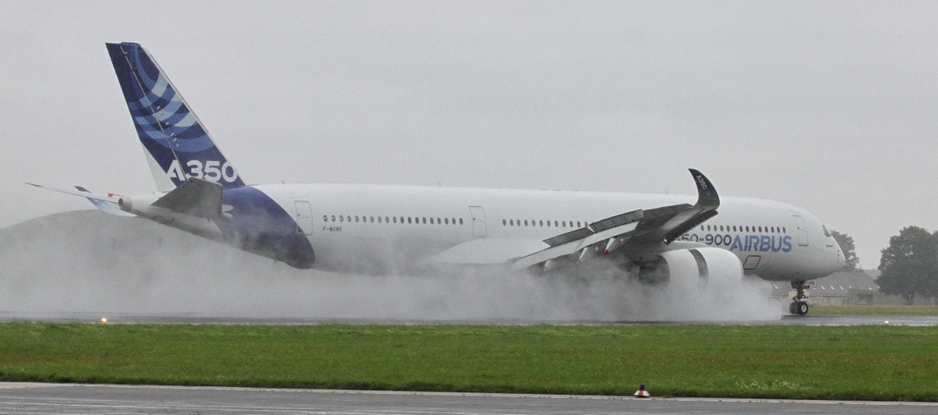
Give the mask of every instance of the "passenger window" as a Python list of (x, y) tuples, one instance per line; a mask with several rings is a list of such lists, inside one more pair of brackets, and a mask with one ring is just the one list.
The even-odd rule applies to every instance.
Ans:
[(524, 220), (524, 226), (528, 226), (528, 220)]
[(427, 223), (427, 219), (425, 218), (426, 217), (422, 218), (422, 223), (425, 224)]
[(557, 227), (559, 226), (558, 221), (555, 220), (554, 222), (554, 226)]
[(358, 223), (359, 223), (359, 216), (356, 215), (355, 218), (355, 222)]
[(539, 226), (542, 227), (544, 226), (543, 220), (540, 220), (539, 222)]
[(339, 220), (340, 224), (342, 222), (344, 222), (344, 218), (343, 216), (339, 216)]
[(463, 223), (463, 218), (459, 218), (459, 224), (462, 225), (463, 225), (464, 221)]
[(562, 221), (561, 223), (562, 227), (566, 227), (566, 221)]
[(328, 216), (326, 215), (323, 216), (323, 221), (326, 222), (328, 222)]
[(438, 218), (440, 217), (436, 218), (436, 224), (442, 224), (442, 222), (440, 218)]

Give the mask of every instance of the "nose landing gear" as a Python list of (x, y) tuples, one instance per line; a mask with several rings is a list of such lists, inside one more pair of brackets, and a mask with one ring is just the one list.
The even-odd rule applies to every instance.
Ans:
[(805, 281), (793, 281), (791, 284), (793, 288), (797, 290), (794, 300), (789, 306), (789, 311), (791, 314), (802, 315), (802, 316), (808, 314), (809, 308), (804, 291), (805, 287)]

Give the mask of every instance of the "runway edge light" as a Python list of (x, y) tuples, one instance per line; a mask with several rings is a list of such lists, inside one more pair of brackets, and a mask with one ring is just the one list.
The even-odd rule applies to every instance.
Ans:
[(646, 397), (650, 397), (650, 396), (649, 392), (645, 389), (645, 384), (641, 383), (643, 384), (640, 384), (639, 390), (635, 392), (634, 396), (642, 398)]

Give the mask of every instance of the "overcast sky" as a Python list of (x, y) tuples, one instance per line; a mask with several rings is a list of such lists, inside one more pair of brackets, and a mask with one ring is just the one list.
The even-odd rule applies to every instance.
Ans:
[(810, 210), (835, 230), (854, 236), (862, 266), (876, 267), (889, 238), (907, 225), (938, 229), (936, 158), (938, 147), (938, 2), (392, 2), (0, 2), (0, 227), (52, 213), (92, 207), (83, 200), (24, 186), (27, 181), (62, 187), (81, 184), (95, 191), (140, 194), (156, 190), (103, 43), (129, 41), (141, 43), (156, 58), (247, 183), (358, 183), (685, 193), (695, 192), (687, 167), (698, 168), (710, 177), (722, 195), (759, 197), (787, 202)]

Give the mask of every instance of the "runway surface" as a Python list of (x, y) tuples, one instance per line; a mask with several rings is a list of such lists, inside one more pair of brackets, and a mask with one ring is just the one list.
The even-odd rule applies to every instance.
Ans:
[(287, 317), (271, 318), (258, 318), (238, 316), (220, 316), (178, 313), (168, 314), (96, 313), (91, 312), (71, 313), (29, 313), (0, 311), (0, 321), (86, 322), (91, 323), (99, 322), (102, 317), (114, 324), (132, 323), (169, 324), (496, 324), (509, 325), (542, 324), (576, 325), (613, 324), (629, 325), (634, 324), (702, 324), (785, 325), (840, 326), (867, 325), (880, 325), (884, 324), (910, 326), (938, 326), (938, 316), (856, 315), (786, 316), (776, 320), (708, 321), (590, 321), (496, 320), (395, 320)]
[(572, 414), (584, 413), (605, 414), (669, 414), (684, 413), (707, 414), (759, 414), (772, 413), (825, 414), (931, 414), (938, 412), (938, 403), (809, 401), (661, 398), (641, 399), (630, 397), (445, 393), (227, 388), (9, 383), (0, 383), (0, 413), (33, 414), (60, 414), (83, 413), (110, 414), (246, 414), (315, 414), (319, 413), (342, 414)]

